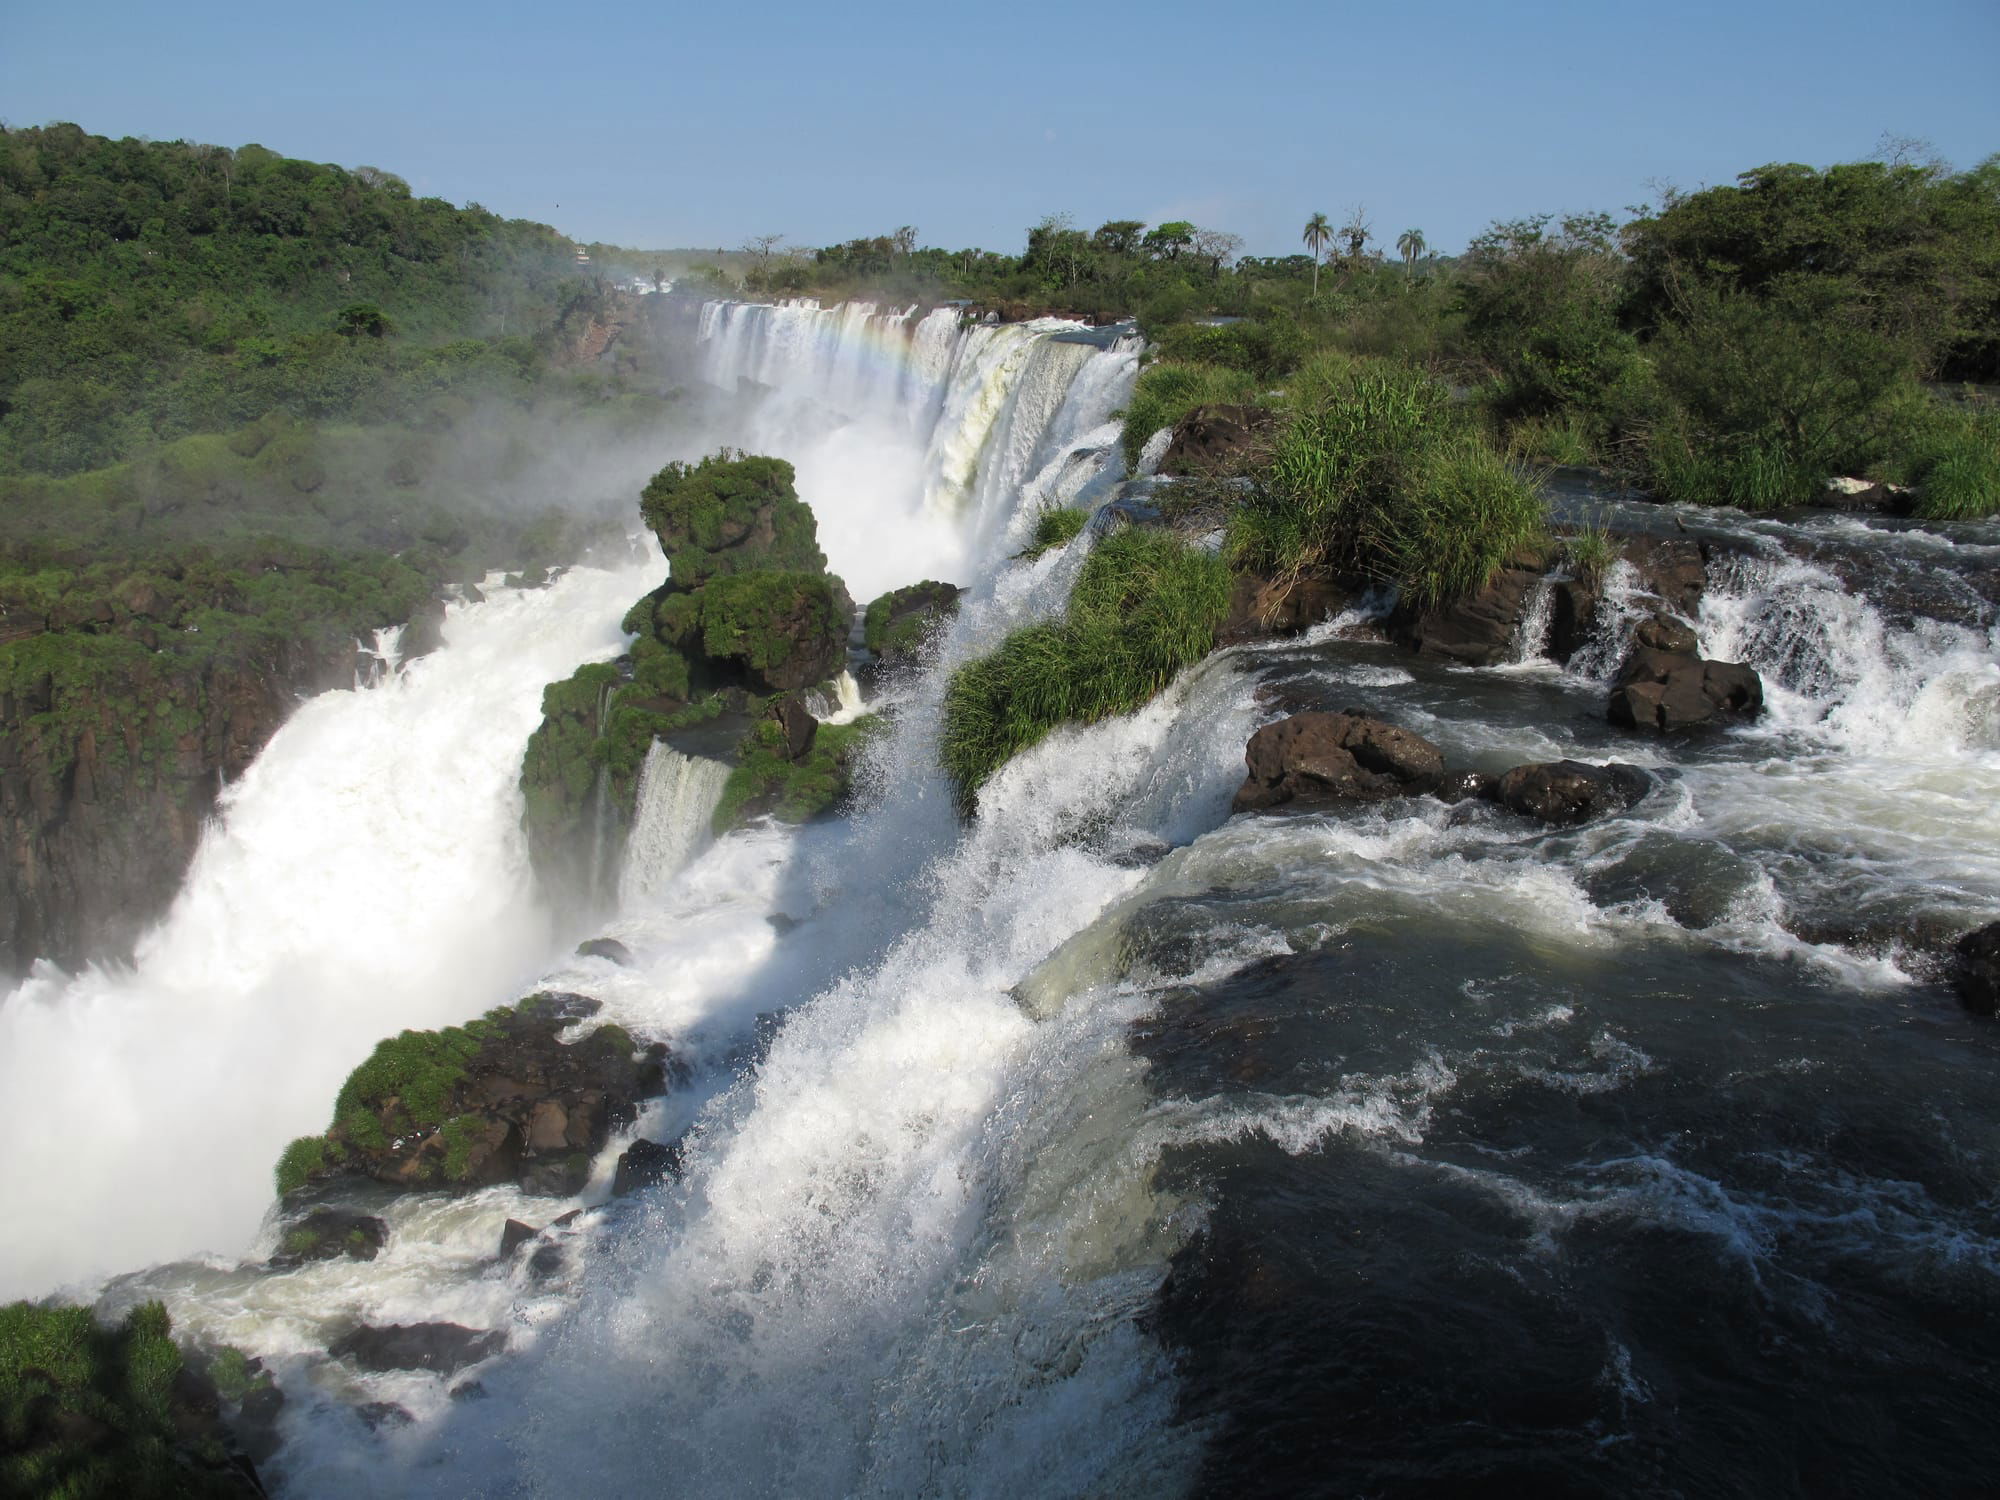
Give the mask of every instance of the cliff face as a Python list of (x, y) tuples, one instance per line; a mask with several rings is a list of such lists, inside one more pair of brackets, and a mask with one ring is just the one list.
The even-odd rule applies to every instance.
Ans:
[(19, 975), (41, 956), (70, 968), (92, 959), (130, 957), (134, 941), (170, 905), (225, 781), (240, 776), (303, 696), (354, 682), (357, 635), (417, 612), (429, 591), (427, 582), (389, 558), (364, 563), (290, 554), (229, 566), (205, 557), (193, 566), (155, 557), (144, 565), (0, 576), (0, 974)]

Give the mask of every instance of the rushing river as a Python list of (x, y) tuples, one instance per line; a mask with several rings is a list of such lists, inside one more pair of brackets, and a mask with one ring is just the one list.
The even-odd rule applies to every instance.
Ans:
[[(1561, 514), (1719, 538), (1697, 625), (1706, 653), (1759, 667), (1771, 712), (1704, 740), (1638, 739), (1603, 722), (1606, 677), (1648, 602), (1616, 571), (1596, 639), (1563, 670), (1529, 636), (1513, 666), (1459, 670), (1408, 656), (1353, 613), (1298, 639), (1219, 652), (1138, 715), (1056, 734), (1000, 772), (962, 826), (933, 759), (944, 673), (1062, 605), (1092, 535), (1031, 563), (1010, 560), (1044, 499), (1093, 505), (1118, 495), (1117, 423), (1138, 348), (1057, 325), (961, 329), (952, 315), (711, 305), (692, 334), (703, 378), (746, 402), (719, 438), (794, 457), (832, 562), (859, 596), (929, 575), (972, 586), (933, 672), (898, 685), (851, 818), (703, 838), (715, 773), (663, 752), (648, 764), (618, 912), (602, 925), (636, 960), (555, 959), (522, 899), (514, 765), (542, 682), (617, 646), (616, 620), (659, 569), (571, 574), (549, 592), (457, 607), (444, 650), (395, 679), (303, 709), (232, 796), (174, 911), (129, 975), (39, 976), (0, 1010), (14, 1139), (59, 1116), (74, 1134), (0, 1165), (0, 1198), (24, 1233), (2, 1262), (15, 1291), (83, 1280), (112, 1309), (160, 1295), (184, 1332), (262, 1354), (290, 1394), (272, 1481), (298, 1495), (1975, 1494), (2000, 1460), (2000, 1035), (1928, 975), (1919, 936), (2000, 916), (2000, 648), (1990, 596), (2000, 531), (1682, 516), (1569, 486)], [(554, 1271), (494, 1259), (502, 1219), (547, 1221), (571, 1203), (484, 1194), (352, 1200), (391, 1221), (383, 1257), (268, 1273), (257, 1183), (287, 1136), (322, 1123), (338, 1079), (381, 1033), (471, 1014), (539, 982), (594, 995), (622, 1025), (672, 1044), (690, 1075), (638, 1128), (688, 1145), (684, 1177), (576, 1221)], [(1360, 708), (1430, 737), (1460, 766), (1617, 757), (1654, 768), (1657, 788), (1628, 813), (1562, 832), (1428, 799), (1335, 813), (1229, 817), (1251, 731), (1299, 707)], [(509, 1350), (465, 1377), (356, 1374), (323, 1351), (356, 1320), (505, 1328)], [(148, 1075), (152, 1056), (197, 1069), (194, 1093), (247, 1100), (221, 1124), (186, 1124), (187, 1085)], [(289, 841), (268, 797), (349, 834)], [(463, 758), (464, 777), (421, 780), (440, 756)], [(610, 1152), (580, 1203), (603, 1202)], [(441, 743), (394, 755), (424, 725)]]

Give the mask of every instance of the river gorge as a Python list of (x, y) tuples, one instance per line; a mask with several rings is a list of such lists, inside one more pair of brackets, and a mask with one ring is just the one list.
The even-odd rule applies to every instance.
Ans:
[[(532, 589), (494, 578), (447, 605), (442, 647), (400, 667), (394, 631), (369, 644), (383, 670), (303, 704), (224, 794), (176, 900), (127, 966), (39, 967), (0, 1003), (1, 1296), (80, 1293), (109, 1314), (158, 1298), (184, 1337), (254, 1355), (284, 1393), (258, 1471), (282, 1495), (646, 1494), (1430, 1494), (1973, 1494), (1987, 1482), (2000, 1329), (2000, 1034), (1953, 995), (1940, 961), (1951, 938), (2000, 917), (2000, 522), (1915, 523), (1829, 512), (1758, 516), (1652, 504), (1580, 473), (1548, 482), (1552, 519), (1620, 542), (1575, 639), (1557, 648), (1550, 576), (1527, 588), (1504, 659), (1478, 666), (1408, 646), (1384, 597), (1355, 596), (1289, 637), (1259, 633), (1208, 655), (1138, 713), (1061, 729), (1004, 765), (963, 820), (937, 757), (947, 678), (1020, 627), (1059, 615), (1093, 546), (1166, 508), (1158, 437), (1128, 474), (1119, 436), (1144, 344), (1130, 329), (845, 305), (688, 302), (659, 319), (710, 414), (687, 458), (723, 444), (791, 460), (829, 565), (860, 601), (929, 578), (966, 590), (916, 670), (875, 676), (852, 805), (839, 817), (708, 835), (720, 768), (663, 746), (649, 756), (603, 910), (572, 931), (536, 895), (517, 776), (548, 683), (627, 649), (621, 619), (666, 570), (652, 536)], [(454, 1023), (536, 990), (598, 1002), (588, 1020), (670, 1048), (672, 1075), (566, 1197), (339, 1186), (323, 1202), (384, 1221), (380, 1254), (281, 1264), (296, 1213), (272, 1202), (270, 1168), (289, 1139), (324, 1127), (342, 1081), (381, 1037)], [(1424, 736), (1458, 769), (1623, 761), (1648, 773), (1633, 805), (1568, 828), (1436, 797), (1231, 815), (1252, 734), (1289, 714), (1358, 712)], [(1762, 679), (1762, 715), (1679, 737), (1615, 728), (1605, 698), (1638, 630), (1662, 612)], [(439, 1323), (503, 1335), (451, 1367), (379, 1368), (329, 1352), (356, 1328)], [(675, 1147), (677, 1171), (614, 1198), (618, 1156), (636, 1138)], [(1069, 544), (1022, 557), (1048, 505), (1093, 513)], [(1644, 559), (1664, 547), (1681, 561), (1672, 598)], [(500, 1252), (507, 1220), (535, 1228), (532, 1250)], [(601, 936), (627, 960), (573, 951)]]

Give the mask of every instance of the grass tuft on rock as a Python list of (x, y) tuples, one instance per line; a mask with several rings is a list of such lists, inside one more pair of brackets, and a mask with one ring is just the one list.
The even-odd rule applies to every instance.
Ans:
[(1221, 560), (1165, 532), (1130, 527), (1098, 542), (1080, 573), (1064, 618), (1014, 632), (992, 653), (955, 671), (945, 694), (939, 756), (965, 814), (975, 810), (978, 791), (1000, 766), (1065, 722), (1089, 723), (1139, 708), (1169, 684), (1177, 673), (1212, 650), (1215, 631), (1228, 610), (1230, 578)]
[(1020, 555), (1023, 560), (1034, 560), (1051, 550), (1064, 547), (1083, 531), (1088, 523), (1088, 515), (1083, 511), (1074, 507), (1044, 506), (1037, 515), (1029, 544)]

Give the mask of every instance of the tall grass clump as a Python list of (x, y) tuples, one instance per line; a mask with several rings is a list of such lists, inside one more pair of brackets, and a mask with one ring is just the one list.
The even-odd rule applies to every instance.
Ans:
[(1545, 513), (1533, 486), (1492, 450), (1452, 406), (1446, 388), (1419, 372), (1386, 364), (1357, 363), (1317, 388), (1303, 382), (1295, 392), (1294, 419), (1277, 442), (1260, 490), (1231, 518), (1227, 552), (1235, 565), (1281, 579), (1328, 571), (1357, 573), (1397, 585), (1412, 604), (1427, 609), (1478, 589), (1511, 551), (1541, 539)]
[(1034, 560), (1048, 551), (1064, 547), (1084, 530), (1089, 517), (1082, 509), (1050, 505), (1038, 511), (1028, 547), (1020, 555), (1027, 560)]
[(1600, 589), (1611, 568), (1621, 557), (1620, 549), (1604, 526), (1597, 524), (1587, 524), (1561, 537), (1561, 548), (1563, 560), (1572, 576), (1584, 582), (1594, 589)]
[(1931, 520), (1973, 520), (2000, 513), (2000, 407), (1942, 408), (1912, 444), (1906, 470), (1917, 485), (1916, 516)]
[(1098, 543), (1076, 580), (1065, 617), (1014, 632), (993, 653), (959, 668), (946, 688), (939, 761), (953, 782), (962, 813), (972, 813), (979, 789), (1005, 762), (1065, 722), (1090, 723), (1139, 708), (1168, 685), (1180, 670), (1207, 655), (1230, 602), (1230, 576), (1221, 561), (1169, 533), (1129, 527)]
[(1807, 504), (1819, 491), (1825, 478), (1820, 466), (1805, 462), (1778, 440), (1699, 443), (1672, 422), (1655, 431), (1646, 453), (1650, 487), (1658, 497), (1677, 503), (1733, 507), (1755, 513)]
[(1169, 428), (1198, 406), (1216, 404), (1239, 404), (1252, 400), (1261, 384), (1253, 372), (1228, 366), (1165, 360), (1148, 365), (1140, 374), (1124, 414), (1123, 449), (1128, 468), (1136, 465), (1147, 440), (1161, 428)]

